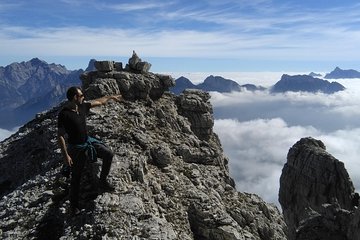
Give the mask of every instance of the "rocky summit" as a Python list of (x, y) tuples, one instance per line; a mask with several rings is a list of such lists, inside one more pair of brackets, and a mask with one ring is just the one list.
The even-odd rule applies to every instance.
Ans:
[(347, 172), (343, 163), (326, 152), (326, 146), (320, 141), (310, 137), (301, 139), (289, 150), (286, 164), (283, 169), (280, 181), (280, 186), (279, 199), (288, 228), (288, 240), (360, 240), (360, 227), (359, 194), (355, 192), (353, 184)]
[(115, 155), (109, 179), (116, 187), (115, 192), (109, 193), (97, 192), (95, 184), (102, 161), (87, 163), (81, 184), (81, 203), (82, 209), (79, 215), (73, 216), (69, 215), (69, 179), (57, 141), (57, 114), (61, 108), (62, 104), (48, 111), (38, 114), (36, 118), (21, 127), (18, 132), (0, 143), (0, 239), (175, 239), (220, 240), (260, 239), (265, 240), (285, 239), (285, 225), (282, 216), (274, 205), (266, 203), (256, 195), (236, 191), (234, 182), (229, 174), (228, 160), (224, 155), (219, 139), (213, 131), (212, 107), (209, 102), (210, 94), (197, 90), (185, 91), (178, 96), (167, 91), (175, 83), (171, 76), (161, 75), (148, 72), (152, 64), (142, 61), (135, 53), (125, 68), (120, 62), (104, 61), (94, 63), (96, 70), (82, 74), (83, 90), (88, 100), (110, 94), (122, 94), (125, 100), (121, 102), (111, 102), (105, 106), (92, 109), (88, 122), (90, 135), (99, 138), (114, 150)]

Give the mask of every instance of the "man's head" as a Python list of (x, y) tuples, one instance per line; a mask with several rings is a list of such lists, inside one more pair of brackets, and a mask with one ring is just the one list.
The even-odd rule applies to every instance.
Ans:
[(67, 90), (67, 99), (70, 101), (72, 101), (78, 104), (81, 104), (84, 98), (84, 96), (80, 88), (75, 86), (71, 87)]

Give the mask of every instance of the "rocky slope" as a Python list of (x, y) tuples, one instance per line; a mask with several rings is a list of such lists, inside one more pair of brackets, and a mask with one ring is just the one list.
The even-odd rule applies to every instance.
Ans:
[(289, 240), (360, 240), (360, 227), (359, 194), (355, 192), (353, 184), (345, 168), (344, 164), (325, 151), (326, 147), (321, 141), (310, 138), (303, 138), (294, 145), (289, 151), (286, 164), (283, 169), (280, 182), (279, 200), (283, 210), (284, 217), (288, 227)]
[(56, 117), (60, 106), (38, 115), (35, 119), (23, 126), (17, 133), (0, 143), (0, 235), (2, 239), (196, 239), (260, 239), (264, 240), (277, 239), (286, 239), (284, 222), (281, 215), (275, 206), (266, 203), (254, 194), (237, 192), (228, 170), (228, 160), (224, 155), (218, 138), (212, 129), (213, 125), (212, 108), (209, 102), (210, 95), (201, 91), (186, 91), (178, 96), (166, 91), (175, 83), (171, 77), (148, 72), (151, 65), (142, 61), (135, 55), (129, 60), (129, 64), (123, 69), (122, 64), (109, 61), (95, 63), (97, 69), (82, 76), (84, 91), (88, 99), (110, 94), (121, 93), (125, 99), (122, 103), (113, 103), (94, 109), (88, 119), (89, 130), (92, 135), (100, 138), (114, 150), (115, 157), (112, 167), (110, 179), (116, 187), (115, 193), (99, 193), (94, 190), (93, 183), (97, 176), (101, 162), (87, 164), (82, 184), (81, 202), (83, 209), (79, 216), (70, 217), (68, 213), (69, 204), (68, 200), (69, 180), (62, 170), (62, 159), (56, 139)]

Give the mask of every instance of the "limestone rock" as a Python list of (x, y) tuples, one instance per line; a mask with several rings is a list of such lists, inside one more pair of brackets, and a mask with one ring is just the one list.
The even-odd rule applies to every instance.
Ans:
[(201, 139), (208, 140), (212, 134), (212, 130), (214, 123), (212, 116), (212, 107), (209, 101), (210, 97), (209, 93), (198, 90), (185, 90), (178, 98), (178, 106), (180, 114), (188, 118), (191, 124), (191, 128), (197, 136), (197, 137)]
[(160, 167), (164, 167), (168, 166), (171, 162), (172, 156), (171, 149), (165, 144), (161, 144), (163, 145), (157, 146), (151, 151), (153, 156), (153, 158), (157, 166), (158, 165)]
[(360, 225), (358, 205), (359, 195), (355, 193), (353, 184), (344, 166), (344, 164), (325, 151), (325, 146), (321, 141), (310, 138), (303, 138), (296, 143), (289, 151), (287, 158), (287, 162), (283, 169), (280, 181), (279, 201), (282, 207), (285, 221), (287, 222), (289, 239), (303, 240), (320, 239), (359, 239), (360, 229), (356, 226)]
[[(174, 80), (171, 76), (156, 74), (149, 72), (139, 57), (138, 57), (134, 51), (134, 55), (129, 60), (130, 68), (126, 69), (122, 69), (122, 64), (111, 61), (107, 61), (95, 62), (95, 66), (97, 67), (98, 71), (85, 72), (85, 73), (81, 75), (81, 78), (85, 92), (85, 96), (89, 99), (101, 97), (106, 95), (121, 94), (125, 99), (129, 100), (144, 99), (142, 100), (150, 99), (155, 100), (159, 98), (175, 84)], [(138, 74), (139, 71), (145, 74)]]
[(95, 61), (94, 64), (95, 67), (98, 71), (103, 72), (109, 72), (114, 70), (115, 65), (114, 61)]
[(83, 209), (77, 217), (69, 217), (68, 208), (69, 179), (63, 166), (63, 160), (57, 141), (57, 129), (56, 116), (62, 105), (40, 114), (35, 119), (25, 125), (14, 135), (0, 143), (0, 230), (0, 239), (183, 239), (187, 240), (198, 239), (226, 240), (231, 239), (246, 239), (265, 240), (286, 239), (284, 231), (285, 225), (281, 215), (275, 207), (266, 203), (255, 195), (238, 193), (228, 171), (228, 160), (224, 155), (219, 139), (212, 130), (213, 122), (209, 95), (200, 91), (196, 92), (188, 92), (178, 97), (166, 91), (173, 81), (171, 77), (149, 73), (142, 74), (116, 69), (109, 71), (104, 68), (100, 71), (87, 72), (83, 77), (84, 92), (88, 99), (119, 92), (125, 97), (123, 102), (109, 102), (107, 105), (91, 109), (91, 113), (88, 117), (88, 130), (90, 135), (99, 138), (111, 148), (115, 154), (109, 179), (115, 187), (115, 193), (100, 193), (96, 191), (96, 183), (98, 179), (101, 161), (86, 164), (81, 184), (80, 203)]

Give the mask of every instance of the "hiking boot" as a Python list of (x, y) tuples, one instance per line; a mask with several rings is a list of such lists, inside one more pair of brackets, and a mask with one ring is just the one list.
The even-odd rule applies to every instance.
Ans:
[(105, 192), (113, 192), (115, 191), (115, 187), (107, 181), (105, 180), (100, 180), (99, 187), (99, 189)]

